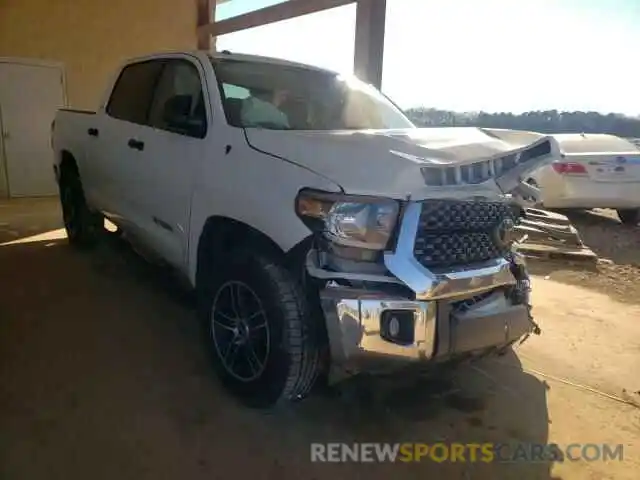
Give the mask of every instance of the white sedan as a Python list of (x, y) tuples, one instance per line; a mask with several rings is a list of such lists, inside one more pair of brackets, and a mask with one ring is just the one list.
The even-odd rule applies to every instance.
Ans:
[(561, 158), (535, 172), (528, 181), (542, 191), (542, 205), (546, 208), (574, 208), (578, 209), (607, 208), (615, 209), (622, 223), (632, 225), (640, 224), (640, 149), (630, 141), (616, 136), (604, 134), (558, 134), (553, 136), (560, 144)]

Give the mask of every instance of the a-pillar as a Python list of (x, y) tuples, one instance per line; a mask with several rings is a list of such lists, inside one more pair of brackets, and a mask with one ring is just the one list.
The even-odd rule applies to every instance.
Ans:
[(358, 0), (357, 4), (354, 61), (354, 72), (357, 77), (379, 88), (381, 87), (382, 79), (386, 14), (386, 0)]

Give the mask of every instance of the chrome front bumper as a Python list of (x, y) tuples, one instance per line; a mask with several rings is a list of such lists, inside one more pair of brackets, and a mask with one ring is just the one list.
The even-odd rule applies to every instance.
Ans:
[[(409, 288), (413, 294), (406, 297), (388, 294), (382, 286), (391, 282), (388, 276), (380, 280), (380, 290), (345, 287), (330, 281), (321, 292), (321, 303), (325, 317), (333, 364), (351, 370), (386, 368), (393, 361), (439, 361), (465, 354), (481, 353), (490, 350), (503, 348), (531, 332), (534, 325), (530, 319), (528, 305), (513, 303), (505, 294), (505, 288), (514, 287), (519, 282), (512, 273), (512, 263), (501, 258), (473, 268), (461, 268), (444, 273), (434, 273), (425, 268), (414, 258), (413, 249), (419, 221), (421, 204), (412, 202), (405, 211), (395, 251), (384, 254), (384, 263), (397, 282)], [(383, 320), (396, 313), (411, 324), (410, 342), (397, 343), (391, 340), (383, 325)], [(475, 299), (464, 309), (459, 308), (459, 301)]]

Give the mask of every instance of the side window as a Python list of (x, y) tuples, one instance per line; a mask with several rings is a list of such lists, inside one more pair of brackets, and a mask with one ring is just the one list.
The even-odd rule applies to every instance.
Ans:
[(206, 134), (207, 127), (206, 112), (202, 84), (197, 68), (191, 62), (184, 60), (169, 60), (166, 64), (156, 88), (149, 116), (149, 123), (152, 127), (180, 134), (198, 138), (203, 138)]
[(153, 60), (129, 65), (124, 68), (116, 82), (106, 109), (107, 114), (114, 118), (140, 124), (145, 124), (153, 96), (155, 85), (164, 63), (158, 60)]
[(240, 86), (227, 83), (223, 83), (222, 85), (226, 99), (234, 99), (243, 100), (249, 97), (250, 93), (248, 89)]
[(225, 114), (230, 125), (241, 127), (243, 124), (241, 117), (241, 113), (244, 100), (250, 97), (251, 93), (247, 88), (233, 84), (227, 83), (222, 83), (223, 94), (223, 101)]

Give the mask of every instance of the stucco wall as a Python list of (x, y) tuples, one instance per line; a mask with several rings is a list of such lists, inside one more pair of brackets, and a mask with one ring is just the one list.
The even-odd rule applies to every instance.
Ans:
[(156, 51), (176, 49), (195, 49), (197, 45), (196, 28), (196, 0), (0, 0), (0, 57), (27, 57), (60, 62), (65, 66), (68, 100), (71, 107), (94, 109), (99, 103), (103, 90), (118, 64), (125, 58)]

